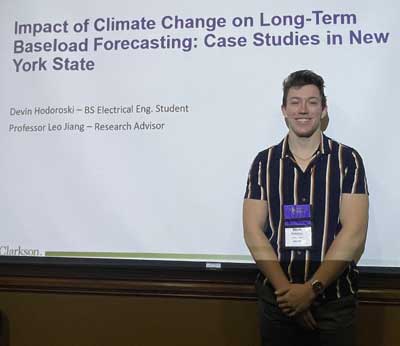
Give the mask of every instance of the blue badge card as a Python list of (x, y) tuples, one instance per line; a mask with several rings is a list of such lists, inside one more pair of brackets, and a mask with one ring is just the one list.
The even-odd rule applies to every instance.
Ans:
[(300, 205), (284, 205), (283, 208), (284, 215), (285, 237), (285, 249), (310, 249), (312, 246), (312, 228), (311, 205), (307, 204)]

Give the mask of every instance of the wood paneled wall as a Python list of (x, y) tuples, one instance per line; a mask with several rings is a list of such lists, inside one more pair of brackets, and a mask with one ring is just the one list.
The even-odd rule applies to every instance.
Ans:
[[(254, 346), (259, 344), (257, 320), (257, 305), (253, 287), (254, 271), (231, 271), (207, 273), (190, 270), (182, 272), (174, 271), (167, 273), (163, 270), (134, 271), (127, 274), (116, 268), (106, 274), (91, 274), (89, 269), (65, 267), (59, 268), (38, 267), (25, 269), (8, 265), (0, 265), (0, 303), (1, 321), (0, 346), (101, 346), (106, 345), (161, 346), (214, 346)], [(400, 288), (398, 275), (365, 275), (360, 290), (360, 306), (358, 318), (358, 346), (400, 346)]]

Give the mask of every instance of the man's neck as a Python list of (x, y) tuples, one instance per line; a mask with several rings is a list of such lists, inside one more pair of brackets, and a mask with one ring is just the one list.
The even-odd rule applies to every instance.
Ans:
[(304, 158), (308, 157), (314, 154), (321, 142), (321, 131), (317, 130), (309, 137), (300, 137), (295, 134), (291, 131), (289, 131), (289, 147), (292, 152), (297, 155)]

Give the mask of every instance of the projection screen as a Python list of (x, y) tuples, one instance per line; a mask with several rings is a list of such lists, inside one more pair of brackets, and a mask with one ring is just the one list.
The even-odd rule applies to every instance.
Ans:
[(382, 267), (400, 267), (398, 238), (399, 167), (396, 140), (400, 121), (396, 109), (399, 90), (399, 24), (400, 3), (394, 0), (353, 2), (329, 0), (316, 5), (315, 1), (200, 1), (97, 1), (3, 0), (0, 4), (0, 144), (0, 256), (82, 257), (206, 261), (243, 263), (252, 262), (242, 236), (241, 209), (249, 166), (258, 152), (280, 141), (288, 133), (280, 111), (283, 80), (291, 71), (310, 68), (325, 78), (330, 122), (325, 133), (336, 140), (356, 148), (363, 158), (367, 174), (371, 203), (367, 247), (360, 265)]

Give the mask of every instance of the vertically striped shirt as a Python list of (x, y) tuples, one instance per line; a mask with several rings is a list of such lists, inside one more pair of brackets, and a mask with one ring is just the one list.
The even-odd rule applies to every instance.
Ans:
[[(288, 279), (294, 283), (303, 283), (310, 279), (318, 268), (333, 241), (342, 228), (339, 218), (340, 201), (342, 193), (359, 194), (364, 194), (368, 193), (367, 183), (363, 163), (359, 154), (353, 149), (337, 142), (321, 134), (321, 143), (305, 172), (298, 166), (290, 150), (287, 136), (277, 145), (260, 152), (256, 157), (250, 169), (245, 196), (246, 199), (266, 200), (268, 208), (268, 218), (264, 232), (269, 240)], [(312, 249), (306, 250), (290, 250), (284, 248), (283, 237), (284, 228), (283, 205), (310, 204), (312, 208), (312, 220), (313, 224), (312, 241)], [(323, 295), (327, 299), (336, 299), (356, 292), (358, 273), (354, 263), (351, 263), (336, 281), (326, 288)]]

